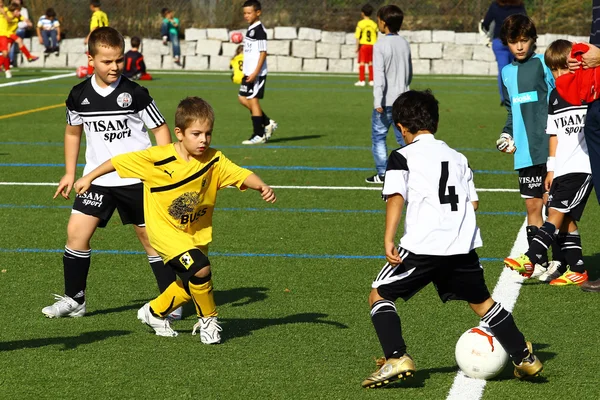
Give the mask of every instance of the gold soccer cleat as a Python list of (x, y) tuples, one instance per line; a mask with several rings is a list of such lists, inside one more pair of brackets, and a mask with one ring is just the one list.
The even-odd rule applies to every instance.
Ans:
[(534, 378), (539, 376), (543, 369), (543, 366), (540, 360), (533, 354), (532, 350), (532, 346), (531, 342), (527, 341), (526, 343), (529, 351), (529, 356), (525, 358), (518, 365), (513, 362), (514, 368), (514, 376), (521, 380), (526, 379)]
[(362, 387), (367, 388), (379, 388), (399, 379), (405, 380), (414, 376), (415, 372), (415, 365), (413, 359), (408, 354), (404, 354), (401, 358), (391, 358), (387, 360), (383, 357), (377, 360), (378, 370), (372, 374), (362, 382)]

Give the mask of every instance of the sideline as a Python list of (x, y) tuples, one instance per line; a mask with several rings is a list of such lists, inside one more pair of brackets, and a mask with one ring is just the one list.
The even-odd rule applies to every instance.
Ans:
[[(47, 77), (24, 80), (8, 82), (0, 84), (0, 88), (5, 87), (21, 85), (30, 83), (34, 83), (52, 80), (60, 79), (68, 77), (72, 77), (76, 76), (75, 72), (71, 72), (71, 73), (64, 74)], [(34, 96), (36, 95), (31, 95)]]
[(53, 109), (61, 107), (65, 107), (65, 103), (61, 103), (53, 105), (38, 108), (22, 111), (10, 114), (0, 115), (0, 120), (15, 117), (29, 114), (42, 111)]

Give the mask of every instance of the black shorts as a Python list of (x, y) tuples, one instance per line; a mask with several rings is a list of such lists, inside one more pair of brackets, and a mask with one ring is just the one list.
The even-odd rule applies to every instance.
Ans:
[(518, 170), (519, 176), (519, 188), (521, 197), (526, 199), (531, 198), (542, 198), (545, 192), (544, 183), (547, 171), (545, 163), (523, 168)]
[(479, 304), (488, 299), (490, 295), (484, 279), (483, 269), (480, 263), (479, 258), (475, 250), (467, 254), (444, 256), (417, 255), (399, 247), (398, 249), (403, 262), (395, 267), (386, 263), (371, 286), (377, 290), (379, 295), (385, 299), (393, 301), (400, 297), (406, 301), (430, 283), (434, 284), (440, 298), (444, 302), (451, 300), (464, 300), (470, 303)]
[(591, 174), (583, 173), (571, 173), (554, 178), (551, 187), (547, 207), (555, 209), (560, 212), (569, 215), (574, 221), (579, 221), (583, 213), (586, 204), (593, 187)]
[(259, 76), (251, 83), (246, 83), (247, 76), (243, 77), (239, 92), (239, 96), (245, 97), (248, 99), (256, 98), (261, 100), (264, 96), (265, 87), (266, 83), (266, 75), (264, 76)]
[(196, 272), (210, 264), (208, 257), (200, 250), (196, 248), (193, 248), (174, 257), (168, 261), (167, 265), (174, 269), (175, 272), (181, 277), (191, 278)]
[(99, 227), (105, 227), (110, 219), (115, 209), (117, 209), (123, 225), (129, 224), (144, 225), (144, 208), (143, 185), (142, 183), (132, 185), (113, 187), (92, 185), (88, 191), (82, 195), (77, 195), (74, 201), (73, 210), (80, 213), (96, 217), (100, 219)]

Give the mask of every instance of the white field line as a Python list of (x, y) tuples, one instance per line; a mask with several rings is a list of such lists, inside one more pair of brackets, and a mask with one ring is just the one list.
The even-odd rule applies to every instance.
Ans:
[[(495, 301), (500, 303), (507, 311), (512, 312), (520, 291), (524, 278), (517, 273), (507, 268), (503, 268), (501, 275), (493, 291), (492, 297)], [(468, 378), (462, 371), (458, 371), (448, 395), (447, 400), (479, 400), (483, 395), (486, 383), (484, 380)], [(526, 218), (519, 231), (516, 239), (510, 253), (510, 257), (513, 258), (518, 256), (526, 251), (528, 247), (526, 232), (527, 220)]]
[[(34, 83), (52, 80), (75, 76), (75, 72), (71, 72), (71, 73), (56, 75), (48, 77), (38, 78), (18, 81), (14, 81), (1, 84), (0, 83), (0, 88), (5, 87), (21, 85), (30, 83)], [(35, 97), (35, 95), (31, 96)]]
[[(271, 187), (275, 189), (288, 189), (311, 190), (352, 190), (375, 191), (381, 191), (381, 187), (365, 187), (357, 186), (359, 187), (329, 186), (286, 186), (272, 185)], [(0, 182), (0, 186), (57, 186), (59, 183), (51, 182)], [(518, 189), (490, 188), (476, 190), (479, 192), (518, 192)]]

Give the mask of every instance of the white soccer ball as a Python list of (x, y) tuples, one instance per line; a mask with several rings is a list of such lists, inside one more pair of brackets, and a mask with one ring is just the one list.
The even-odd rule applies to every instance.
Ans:
[(479, 326), (468, 330), (460, 337), (456, 345), (455, 354), (456, 361), (461, 370), (468, 376), (472, 378), (488, 380), (494, 378), (503, 370), (507, 363), (509, 356), (490, 330), (486, 327)]

